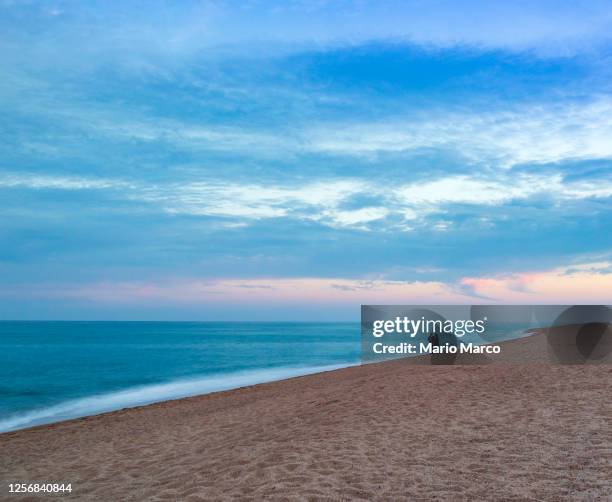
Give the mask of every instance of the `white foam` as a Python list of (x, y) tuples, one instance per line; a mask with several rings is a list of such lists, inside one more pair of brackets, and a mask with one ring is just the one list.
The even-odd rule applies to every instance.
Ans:
[(275, 368), (244, 371), (225, 375), (212, 375), (204, 377), (173, 381), (166, 383), (131, 388), (119, 391), (67, 401), (53, 406), (16, 415), (0, 421), (0, 432), (4, 432), (91, 415), (163, 401), (227, 390), (246, 386), (338, 369), (358, 364), (350, 364), (332, 365), (311, 367)]

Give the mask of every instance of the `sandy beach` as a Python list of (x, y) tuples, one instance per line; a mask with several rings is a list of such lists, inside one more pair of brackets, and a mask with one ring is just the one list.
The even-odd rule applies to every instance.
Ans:
[(72, 482), (73, 492), (62, 497), (83, 500), (506, 500), (612, 500), (612, 368), (608, 365), (553, 366), (542, 359), (543, 336), (538, 335), (503, 344), (505, 352), (525, 360), (524, 364), (430, 366), (427, 361), (396, 361), (362, 366), (94, 416), (0, 435), (0, 500), (45, 499), (50, 495), (8, 496), (8, 483)]

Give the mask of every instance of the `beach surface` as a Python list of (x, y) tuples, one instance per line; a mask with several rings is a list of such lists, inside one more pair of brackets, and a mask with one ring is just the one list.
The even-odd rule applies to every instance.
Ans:
[[(87, 500), (485, 500), (612, 500), (612, 367), (608, 365), (551, 365), (543, 355), (545, 337), (537, 335), (501, 344), (506, 355), (514, 355), (518, 363), (488, 364), (480, 359), (464, 366), (431, 366), (426, 358), (372, 364), (104, 414), (0, 435), (0, 500), (13, 500), (57, 498)], [(72, 483), (72, 493), (60, 495), (8, 494), (8, 483)]]

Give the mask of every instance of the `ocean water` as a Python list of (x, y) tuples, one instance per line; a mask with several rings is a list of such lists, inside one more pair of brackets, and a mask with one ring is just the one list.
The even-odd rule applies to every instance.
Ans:
[(360, 323), (125, 322), (0, 322), (0, 432), (6, 431), (165, 400), (201, 394), (359, 364), (360, 358)]

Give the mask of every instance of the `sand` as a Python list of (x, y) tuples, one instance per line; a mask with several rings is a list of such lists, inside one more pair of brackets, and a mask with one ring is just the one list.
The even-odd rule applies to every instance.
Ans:
[(21, 500), (19, 496), (8, 496), (8, 482), (72, 482), (73, 492), (64, 499), (93, 500), (446, 500), (612, 500), (612, 367), (608, 365), (555, 366), (529, 355), (542, 348), (542, 336), (535, 336), (503, 345), (506, 351), (528, 360), (520, 365), (435, 366), (397, 361), (345, 369), (203, 396), (167, 402), (0, 435), (0, 499)]

